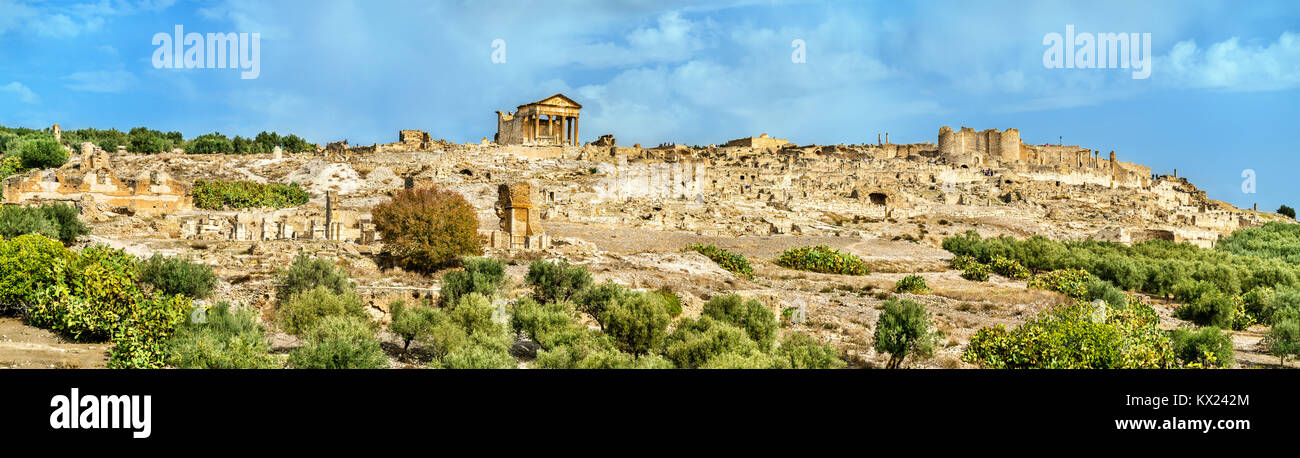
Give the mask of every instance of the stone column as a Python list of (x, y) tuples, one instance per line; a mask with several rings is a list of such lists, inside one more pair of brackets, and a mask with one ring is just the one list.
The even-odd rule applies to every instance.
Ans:
[(576, 115), (573, 120), (573, 127), (574, 133), (573, 137), (574, 137), (575, 146), (580, 145), (579, 132), (578, 127), (580, 127), (578, 123), (579, 119)]

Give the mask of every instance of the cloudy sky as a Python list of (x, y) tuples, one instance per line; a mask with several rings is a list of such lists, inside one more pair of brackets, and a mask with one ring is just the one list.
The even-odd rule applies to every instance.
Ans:
[[(934, 141), (941, 125), (1020, 129), (1025, 142), (1079, 144), (1169, 173), (1176, 169), (1218, 200), (1272, 210), (1281, 204), (1300, 205), (1300, 142), (1294, 140), (1300, 107), (1300, 4), (1289, 1), (914, 2), (674, 1), (333, 1), (0, 1), (0, 125), (42, 127), (58, 122), (66, 129), (147, 126), (193, 136), (212, 131), (249, 136), (263, 130), (296, 133), (318, 143), (347, 139), (352, 145), (396, 141), (398, 129), (423, 129), (435, 136), (463, 143), (494, 135), (495, 113), (562, 91), (584, 105), (581, 127), (584, 142), (610, 132), (623, 144), (710, 144), (764, 132), (802, 144), (870, 143), (883, 131), (896, 143)], [(173, 33), (175, 24), (190, 32), (260, 33), (260, 77), (242, 80), (238, 69), (157, 69), (153, 64), (155, 33)], [(1150, 33), (1151, 77), (1134, 80), (1131, 68), (1045, 68), (1045, 34), (1064, 34), (1068, 24), (1078, 33)], [(1241, 190), (1245, 169), (1255, 170), (1257, 194)], [(492, 61), (497, 39), (504, 40), (504, 63)], [(804, 62), (794, 62), (795, 40), (803, 40)]]

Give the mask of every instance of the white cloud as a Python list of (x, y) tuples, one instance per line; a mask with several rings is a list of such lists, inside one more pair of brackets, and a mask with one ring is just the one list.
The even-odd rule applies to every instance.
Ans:
[(1, 91), (15, 95), (19, 101), (29, 104), (37, 104), (40, 100), (37, 94), (25, 85), (15, 81), (4, 86), (0, 86), (0, 91)]
[(116, 93), (121, 92), (134, 85), (137, 79), (132, 73), (122, 70), (114, 71), (93, 71), (79, 72), (68, 75), (62, 79), (70, 82), (64, 86), (71, 90), (106, 93)]
[(1199, 48), (1193, 40), (1177, 42), (1167, 55), (1157, 59), (1153, 69), (1153, 79), (1158, 78), (1170, 86), (1186, 88), (1207, 88), (1234, 91), (1267, 91), (1288, 89), (1300, 86), (1300, 34), (1288, 31), (1283, 33), (1276, 41), (1265, 45), (1243, 45), (1238, 37), (1233, 37), (1205, 48)]

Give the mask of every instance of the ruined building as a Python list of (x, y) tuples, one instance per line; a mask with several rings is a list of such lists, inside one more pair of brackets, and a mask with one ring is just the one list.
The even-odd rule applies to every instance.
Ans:
[(542, 229), (539, 209), (533, 205), (532, 188), (526, 181), (499, 185), (498, 190), (499, 196), (495, 208), (497, 215), (500, 219), (500, 230), (491, 232), (490, 241), (491, 247), (501, 249), (546, 249), (551, 242)]
[(9, 177), (3, 181), (3, 201), (12, 203), (77, 202), (87, 201), (115, 208), (122, 212), (147, 216), (164, 215), (192, 209), (192, 201), (189, 187), (174, 180), (162, 172), (143, 173), (136, 177), (122, 178), (109, 169), (107, 153), (89, 143), (83, 143), (82, 148), (82, 163), (76, 168), (33, 170), (26, 174)]
[(579, 146), (578, 122), (581, 105), (562, 94), (556, 94), (539, 101), (519, 106), (516, 112), (508, 113), (497, 111), (498, 129), (495, 138), (496, 143), (501, 144), (544, 146)]

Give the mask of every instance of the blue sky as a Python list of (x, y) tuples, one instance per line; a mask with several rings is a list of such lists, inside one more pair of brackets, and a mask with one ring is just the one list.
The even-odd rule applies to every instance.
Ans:
[[(346, 139), (355, 144), (395, 141), (399, 129), (423, 129), (435, 136), (463, 143), (494, 135), (495, 113), (560, 91), (584, 104), (581, 132), (584, 141), (612, 132), (622, 144), (710, 144), (764, 132), (802, 144), (872, 143), (880, 131), (897, 143), (934, 141), (940, 125), (1020, 129), (1025, 142), (1079, 144), (1169, 173), (1175, 168), (1216, 199), (1271, 210), (1281, 204), (1300, 205), (1300, 155), (1294, 138), (1300, 107), (1300, 4), (1286, 1), (917, 2), (469, 1), (63, 1), (0, 0), (0, 124), (45, 127), (58, 122), (66, 129), (147, 126), (194, 136), (212, 131), (249, 136), (263, 130), (296, 133), (318, 143)], [(261, 35), (261, 75), (245, 80), (233, 69), (155, 69), (153, 34), (170, 33), (178, 23), (188, 32), (255, 32)], [(1044, 34), (1063, 33), (1068, 23), (1081, 33), (1151, 33), (1152, 71), (1148, 79), (1133, 79), (1129, 69), (1056, 69), (1043, 66)], [(1257, 194), (1242, 193), (1242, 170), (1255, 170)], [(806, 43), (806, 63), (791, 62), (793, 39)], [(494, 39), (504, 39), (506, 63), (492, 63)]]

